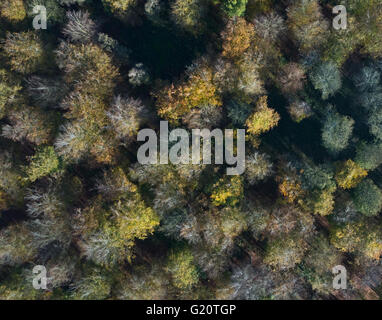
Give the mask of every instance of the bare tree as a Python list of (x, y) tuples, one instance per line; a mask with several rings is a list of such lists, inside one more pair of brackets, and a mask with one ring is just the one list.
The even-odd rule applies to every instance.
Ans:
[(88, 43), (92, 40), (96, 33), (97, 25), (94, 21), (90, 19), (90, 14), (86, 11), (78, 10), (80, 11), (71, 11), (67, 12), (68, 23), (66, 25), (63, 30), (63, 34), (65, 34), (71, 41), (76, 42)]

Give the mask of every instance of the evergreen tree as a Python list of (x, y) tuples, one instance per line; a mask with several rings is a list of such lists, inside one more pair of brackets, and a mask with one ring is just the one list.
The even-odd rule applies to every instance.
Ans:
[(361, 166), (363, 168), (367, 170), (373, 170), (377, 168), (381, 163), (382, 165), (382, 144), (378, 143), (374, 143), (370, 144), (363, 142), (362, 142), (357, 146), (356, 153), (355, 162)]
[(327, 115), (324, 123), (322, 129), (322, 136), (323, 144), (331, 153), (336, 154), (343, 150), (348, 146), (349, 140), (352, 134), (354, 122), (352, 118), (345, 116), (333, 111), (329, 111)]
[(372, 180), (366, 179), (359, 184), (353, 191), (352, 196), (353, 194), (353, 199), (356, 209), (366, 216), (372, 216), (376, 215), (381, 211), (382, 207), (382, 191), (374, 184)]

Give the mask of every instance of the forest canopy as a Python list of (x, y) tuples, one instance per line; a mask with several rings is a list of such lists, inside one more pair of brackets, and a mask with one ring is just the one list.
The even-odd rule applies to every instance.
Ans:
[[(0, 299), (276, 299), (381, 299), (382, 292), (382, 1), (376, 0), (0, 0)], [(137, 158), (139, 130), (147, 128), (159, 133), (160, 121), (168, 121), (170, 129), (181, 128), (191, 133), (193, 129), (245, 129), (245, 172), (241, 175), (226, 175), (226, 165), (203, 163), (140, 164)], [(333, 286), (333, 269), (342, 265), (347, 271), (347, 290), (336, 290)], [(36, 289), (33, 284), (34, 266), (43, 266), (47, 271), (46, 288)], [(346, 7), (346, 28), (335, 28), (333, 8), (338, 5)]]

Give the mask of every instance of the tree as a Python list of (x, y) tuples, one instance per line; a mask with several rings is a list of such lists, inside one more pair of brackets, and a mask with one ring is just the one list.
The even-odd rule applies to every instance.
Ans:
[[(72, 121), (61, 126), (61, 131), (56, 139), (55, 146), (57, 152), (67, 160), (74, 161), (79, 161), (88, 151), (94, 160), (94, 165), (102, 163), (112, 163), (117, 152), (117, 142), (111, 133), (104, 130), (108, 125), (108, 120), (106, 112), (108, 100), (112, 97), (113, 91), (118, 75), (118, 70), (112, 63), (111, 57), (98, 46), (93, 44), (69, 44), (63, 41), (56, 52), (59, 63), (59, 67), (65, 71), (65, 79), (68, 84), (74, 87), (74, 91), (63, 100), (60, 106), (62, 109), (67, 110), (65, 117), (71, 119)], [(97, 80), (102, 74), (102, 81)]]
[(342, 252), (348, 252), (360, 254), (375, 260), (379, 260), (382, 253), (382, 239), (380, 230), (373, 224), (368, 223), (364, 220), (351, 222), (341, 226), (335, 226), (331, 229), (330, 240), (331, 243)]
[(124, 16), (124, 14), (136, 6), (137, 2), (136, 0), (102, 0), (103, 3), (106, 8), (114, 14), (118, 16)]
[(22, 173), (19, 166), (19, 161), (14, 152), (0, 152), (0, 190), (4, 193), (4, 197), (8, 198), (11, 204), (17, 206), (23, 202), (23, 198), (24, 196), (22, 182)]
[(73, 252), (65, 254), (60, 254), (47, 262), (46, 268), (47, 270), (47, 286), (48, 290), (55, 290), (59, 291), (63, 286), (69, 285), (76, 274), (76, 268), (78, 268), (78, 262), (76, 258), (72, 256)]
[(382, 101), (382, 89), (380, 85), (376, 87), (372, 89), (374, 90), (360, 91), (357, 93), (359, 94), (356, 98), (355, 102), (362, 106), (366, 112), (369, 116), (371, 119), (374, 115), (378, 115), (378, 106)]
[(171, 250), (170, 255), (169, 253), (167, 264), (165, 270), (171, 275), (173, 284), (177, 288), (183, 290), (190, 289), (198, 283), (199, 279), (199, 275), (195, 264), (194, 263), (194, 258), (189, 248), (184, 247)]
[[(359, 44), (359, 42), (355, 35), (358, 27), (357, 24), (358, 19), (351, 14), (347, 10), (347, 18), (348, 22), (347, 25), (347, 29), (335, 30), (334, 28), (328, 35), (327, 41), (323, 43), (324, 49), (322, 56), (322, 61), (332, 61), (340, 68), (349, 57), (356, 49)], [(333, 3), (333, 7), (339, 4), (337, 3)], [(348, 10), (349, 6), (345, 5)]]
[[(61, 42), (56, 52), (56, 58), (58, 66), (66, 73), (65, 80), (70, 84), (75, 86), (78, 92), (82, 94), (91, 94), (96, 97), (106, 98), (111, 96), (117, 78), (119, 74), (117, 68), (113, 65), (111, 57), (98, 46), (94, 44), (71, 44), (65, 42)], [(102, 76), (102, 81), (97, 80)]]
[(231, 93), (233, 97), (240, 97), (240, 99), (248, 104), (259, 94), (264, 92), (263, 83), (260, 76), (261, 67), (265, 62), (261, 60), (263, 56), (260, 51), (257, 41), (260, 41), (259, 37), (254, 33), (254, 26), (240, 18), (229, 21), (221, 35), (223, 41), (222, 46), (223, 50), (221, 58), (217, 59), (214, 63), (214, 79), (220, 93)]
[(95, 136), (95, 138), (89, 146), (90, 147), (89, 152), (90, 158), (89, 156), (90, 164), (96, 167), (102, 165), (115, 165), (119, 154), (118, 145), (114, 138), (112, 134), (108, 133), (102, 133)]
[(8, 32), (4, 43), (2, 47), (5, 53), (9, 60), (9, 63), (12, 69), (13, 70), (22, 74), (27, 74), (32, 73), (38, 70), (42, 65), (44, 61), (44, 48), (41, 40), (36, 32), (30, 31), (29, 32), (13, 33)]
[(308, 163), (303, 165), (301, 171), (302, 175), (301, 177), (302, 185), (305, 190), (313, 190), (317, 189), (322, 190), (327, 189), (331, 189), (335, 188), (335, 183), (333, 179), (333, 173), (330, 165), (326, 164), (316, 165)]
[(52, 139), (52, 135), (54, 134), (55, 126), (54, 120), (55, 118), (52, 113), (44, 112), (38, 108), (29, 106), (20, 106), (12, 109), (8, 114), (8, 118), (11, 124), (2, 126), (2, 136), (12, 140), (21, 142), (25, 140), (38, 145), (49, 143)]
[(308, 206), (312, 208), (313, 212), (313, 213), (318, 214), (324, 216), (331, 214), (334, 208), (335, 201), (334, 200), (334, 190), (326, 189), (322, 190), (316, 190), (312, 191), (309, 197), (305, 201), (308, 205)]
[(221, 215), (221, 228), (223, 233), (225, 237), (232, 240), (238, 236), (239, 236), (241, 232), (245, 231), (247, 228), (246, 215), (240, 209), (236, 208), (231, 208), (227, 207), (222, 210)]
[(0, 289), (0, 300), (33, 300), (44, 299), (44, 294), (41, 290), (37, 290), (33, 287), (32, 283), (33, 277), (32, 269), (25, 268), (18, 268), (8, 271), (5, 276), (5, 280), (1, 282)]
[[(257, 16), (253, 21), (255, 26), (256, 32), (261, 38), (270, 41), (276, 41), (281, 33), (285, 32), (286, 28), (285, 21), (281, 16), (274, 12), (271, 12), (265, 15)], [(265, 4), (266, 2), (270, 2), (273, 0), (261, 0), (256, 2)], [(253, 0), (252, 3), (253, 5)], [(248, 11), (247, 14), (248, 16)]]
[(342, 85), (341, 76), (337, 66), (330, 62), (320, 64), (313, 68), (310, 74), (310, 79), (315, 89), (321, 91), (322, 95), (322, 99), (326, 100), (340, 89)]
[(318, 0), (298, 0), (288, 7), (287, 11), (288, 17), (287, 24), (294, 37), (295, 41), (302, 52), (309, 52), (311, 49), (316, 48), (324, 41), (326, 32), (327, 32), (329, 25), (321, 13), (321, 9)]
[(8, 202), (9, 202), (8, 198), (6, 194), (3, 190), (0, 189), (0, 212), (7, 209), (8, 207)]
[(377, 106), (376, 109), (370, 112), (367, 121), (367, 125), (368, 123), (370, 133), (375, 136), (378, 140), (382, 140), (382, 112)]
[(201, 268), (208, 271), (209, 274), (215, 275), (217, 270), (210, 270), (214, 268), (213, 262), (205, 261), (207, 253), (216, 264), (216, 269), (224, 269), (228, 261), (222, 257), (231, 253), (233, 248), (235, 239), (238, 238), (243, 231), (248, 230), (247, 213), (238, 206), (235, 207), (227, 206), (219, 208), (213, 207), (202, 216), (189, 215), (183, 222), (180, 234), (182, 238), (187, 240), (191, 244), (200, 246), (196, 250), (195, 255), (201, 264)]
[(162, 216), (174, 212), (175, 209), (182, 209), (186, 203), (186, 189), (189, 184), (194, 184), (197, 180), (204, 166), (190, 164), (186, 165), (179, 164), (175, 166), (172, 164), (163, 165), (159, 164), (153, 165), (144, 165), (136, 164), (131, 171), (132, 178), (140, 183), (149, 186), (154, 196), (153, 205), (156, 212)]
[(8, 226), (0, 231), (0, 265), (5, 266), (21, 265), (22, 263), (31, 261), (37, 253), (33, 244), (32, 235), (28, 229), (26, 223), (19, 223)]
[(115, 201), (120, 199), (127, 194), (136, 192), (137, 188), (134, 184), (129, 181), (122, 168), (118, 167), (113, 168), (103, 172), (102, 178), (97, 179), (96, 186), (97, 189), (103, 196), (107, 201)]
[(96, 268), (97, 267), (86, 266), (84, 273), (81, 278), (76, 281), (72, 286), (72, 293), (71, 298), (77, 300), (96, 300), (105, 299), (110, 296), (111, 288), (111, 282), (112, 280), (109, 274), (100, 269)]
[(281, 180), (278, 186), (278, 189), (281, 195), (285, 198), (287, 202), (292, 203), (293, 203), (304, 195), (304, 191), (302, 190), (300, 181), (295, 177), (291, 176), (286, 176), (281, 179)]
[(46, 11), (48, 26), (58, 24), (63, 22), (65, 18), (65, 10), (60, 6), (59, 1), (49, 0), (27, 0), (28, 14), (29, 17), (33, 18), (37, 15), (33, 12), (33, 8), (37, 6), (44, 6), (46, 9)]
[(145, 239), (149, 235), (153, 233), (155, 229), (159, 224), (159, 218), (155, 212), (149, 207), (147, 207), (143, 201), (139, 199), (132, 201), (126, 201), (120, 200), (116, 203), (115, 203), (111, 209), (113, 214), (117, 217), (116, 221), (118, 225), (119, 229), (119, 233), (122, 238), (129, 243), (129, 241), (132, 245), (132, 240), (139, 239)]
[(148, 0), (145, 4), (145, 13), (149, 20), (156, 24), (164, 24), (164, 7), (163, 3), (159, 0)]
[(150, 80), (150, 77), (148, 72), (142, 63), (138, 63), (129, 71), (128, 75), (130, 84), (134, 86), (138, 86), (148, 84)]
[(146, 112), (145, 108), (140, 100), (135, 99), (131, 98), (123, 98), (120, 96), (115, 97), (112, 105), (109, 111), (106, 113), (108, 117), (112, 127), (115, 132), (117, 138), (123, 140), (127, 140), (134, 138), (138, 132), (139, 129), (145, 118)]
[(216, 106), (211, 105), (207, 105), (199, 109), (193, 109), (183, 118), (183, 122), (186, 124), (189, 129), (206, 128), (212, 129), (213, 127), (217, 127), (221, 122), (223, 118), (223, 108), (216, 108)]
[(303, 260), (303, 266), (302, 268), (304, 276), (308, 281), (312, 287), (313, 290), (323, 294), (330, 294), (333, 289), (333, 278), (332, 271), (333, 267), (342, 264), (342, 260), (343, 258), (340, 252), (334, 247), (330, 243), (324, 235), (319, 235), (317, 238), (313, 239), (309, 249)]
[(65, 84), (61, 79), (55, 78), (49, 78), (37, 76), (32, 76), (27, 79), (27, 87), (26, 87), (28, 94), (36, 104), (40, 106), (49, 108), (58, 106), (61, 100), (63, 99), (67, 92), (67, 88)]
[(75, 163), (86, 157), (89, 160), (93, 160), (92, 165), (96, 166), (100, 164), (112, 164), (117, 154), (117, 143), (110, 135), (101, 131), (99, 124), (90, 117), (89, 121), (73, 121), (65, 124), (60, 127), (60, 132), (57, 137), (54, 146), (57, 153), (60, 156), (68, 163)]
[(263, 83), (260, 78), (258, 59), (251, 53), (245, 53), (243, 57), (237, 65), (234, 71), (237, 77), (237, 82), (236, 86), (231, 89), (237, 95), (241, 96), (243, 93), (251, 98), (256, 95), (260, 94), (264, 92)]
[(233, 125), (240, 127), (245, 124), (245, 122), (248, 117), (251, 113), (252, 109), (252, 107), (248, 104), (239, 100), (230, 100), (227, 106), (228, 116), (231, 120)]
[(60, 107), (68, 112), (65, 114), (65, 118), (74, 120), (79, 119), (86, 123), (92, 124), (89, 122), (94, 121), (96, 125), (101, 127), (105, 124), (106, 120), (105, 110), (106, 106), (103, 100), (95, 95), (89, 94), (84, 94), (80, 91), (74, 91), (64, 99), (60, 106)]
[[(26, 194), (25, 200), (27, 201), (27, 213), (33, 219), (26, 220), (26, 225), (32, 236), (31, 242), (31, 246), (39, 251), (39, 255), (41, 259), (45, 259), (44, 256), (48, 258), (51, 254), (55, 255), (55, 250), (64, 251), (68, 249), (72, 240), (72, 229), (70, 217), (68, 213), (64, 198), (51, 182), (46, 190), (38, 188), (29, 189)], [(48, 254), (45, 250), (51, 246), (51, 250)]]
[(244, 175), (249, 184), (252, 185), (256, 183), (265, 179), (273, 173), (273, 165), (268, 155), (258, 152), (256, 152), (246, 157), (246, 167)]
[(248, 23), (245, 19), (241, 18), (231, 19), (227, 24), (221, 35), (223, 43), (223, 49), (222, 53), (223, 57), (230, 59), (236, 59), (240, 58), (243, 53), (250, 48), (251, 44), (255, 39), (255, 33), (254, 26), (250, 23)]
[(343, 163), (338, 165), (335, 178), (339, 186), (344, 189), (350, 189), (354, 187), (359, 184), (364, 177), (367, 176), (367, 171), (358, 166), (355, 162), (351, 160), (347, 160), (347, 161)]
[(91, 20), (88, 11), (70, 11), (66, 14), (68, 21), (62, 32), (73, 42), (86, 43), (91, 42), (95, 35), (97, 30), (97, 24)]
[(179, 26), (186, 31), (196, 35), (203, 31), (204, 25), (204, 21), (206, 14), (206, 10), (207, 10), (205, 2), (200, 0), (175, 0), (171, 6), (171, 16), (174, 22)]
[(186, 114), (194, 108), (206, 105), (213, 105), (217, 107), (222, 105), (221, 97), (218, 95), (217, 88), (213, 81), (213, 73), (211, 68), (202, 63), (201, 65), (197, 63), (190, 68), (188, 74), (188, 79), (175, 85), (173, 84), (155, 92), (154, 95), (157, 99), (156, 103), (158, 111), (158, 114), (166, 119), (171, 123), (178, 123), (180, 117)]
[(223, 6), (223, 10), (231, 17), (237, 16), (241, 16), (245, 13), (246, 7), (248, 0), (223, 0), (222, 4)]
[(58, 171), (60, 166), (60, 161), (55, 152), (53, 146), (43, 147), (39, 148), (35, 154), (30, 159), (30, 164), (26, 167), (25, 171), (26, 171), (27, 178), (31, 183), (38, 179), (47, 175), (54, 173)]
[(267, 245), (266, 251), (265, 253), (264, 262), (273, 268), (277, 270), (286, 270), (292, 268), (297, 264), (301, 262), (303, 255), (307, 248), (307, 246), (303, 239), (300, 239), (292, 236), (288, 236), (279, 239), (275, 239), (270, 241)]
[(309, 104), (307, 102), (299, 100), (294, 100), (289, 106), (287, 109), (293, 121), (297, 122), (298, 123), (305, 119), (310, 117), (313, 113), (311, 108)]
[(90, 129), (83, 126), (81, 122), (70, 122), (60, 127), (60, 131), (55, 140), (54, 145), (56, 151), (59, 156), (63, 157), (64, 160), (70, 162), (76, 162), (80, 160), (86, 153), (89, 149), (88, 145), (89, 143), (87, 137), (89, 133)]
[(234, 176), (228, 177), (221, 178), (213, 187), (213, 191), (211, 195), (212, 200), (214, 205), (219, 206), (223, 205), (234, 206), (240, 201), (243, 196), (243, 182), (241, 176)]
[(280, 84), (281, 89), (284, 94), (288, 96), (291, 94), (295, 94), (299, 91), (303, 89), (305, 82), (305, 78), (306, 78), (304, 69), (300, 65), (296, 63), (288, 63), (281, 69), (280, 76), (278, 80)]
[[(110, 208), (110, 212), (105, 212), (97, 203), (95, 207), (91, 207), (87, 209), (89, 213), (88, 221), (79, 220), (79, 230), (83, 230), (82, 232), (84, 239), (83, 247), (84, 255), (89, 259), (100, 265), (108, 268), (112, 267), (121, 262), (127, 260), (131, 262), (134, 255), (132, 251), (136, 239), (144, 239), (152, 233), (159, 224), (159, 217), (151, 208), (146, 206), (144, 202), (136, 194), (132, 196), (125, 195), (125, 197), (118, 200), (113, 203)], [(105, 217), (110, 217), (106, 221)]]
[(256, 300), (265, 299), (272, 295), (275, 289), (276, 283), (275, 285), (276, 279), (275, 273), (270, 271), (267, 267), (263, 265), (255, 267), (251, 264), (243, 265), (236, 266), (233, 270), (232, 275), (230, 281), (231, 282), (228, 290), (228, 295), (230, 299), (249, 300)]
[(32, 235), (31, 245), (41, 251), (53, 244), (58, 247), (62, 250), (68, 249), (71, 243), (72, 239), (72, 229), (68, 213), (64, 210), (59, 212), (50, 212), (50, 215), (45, 215), (36, 219), (31, 220), (27, 222), (27, 226), (30, 231)]
[(186, 193), (185, 188), (185, 184), (184, 180), (180, 178), (179, 174), (173, 171), (171, 171), (166, 173), (166, 174), (161, 180), (155, 191), (154, 208), (161, 215), (167, 212), (178, 208), (182, 208), (185, 204), (185, 195)]
[(22, 88), (18, 80), (13, 78), (6, 70), (2, 69), (0, 69), (0, 119), (4, 116), (5, 112), (6, 106), (11, 103), (15, 100), (19, 92)]
[(345, 149), (348, 145), (349, 140), (352, 134), (354, 121), (351, 117), (341, 115), (334, 111), (329, 111), (326, 116), (326, 118), (322, 128), (322, 136), (323, 144), (331, 153), (336, 154)]
[(376, 35), (380, 32), (382, 26), (381, 22), (379, 18), (382, 8), (380, 2), (375, 0), (368, 0), (361, 3), (354, 0), (347, 0), (346, 4), (348, 11), (354, 19), (353, 37), (360, 46), (363, 53), (367, 53), (373, 56), (381, 56), (381, 43), (379, 39), (375, 40)]
[(162, 300), (169, 296), (168, 288), (169, 282), (166, 276), (164, 275), (163, 270), (158, 263), (150, 267), (146, 266), (138, 266), (134, 269), (132, 273), (127, 275), (123, 279), (120, 284), (120, 288), (118, 294), (118, 299), (129, 300), (150, 300), (154, 299)]
[(356, 153), (355, 162), (361, 167), (367, 170), (373, 170), (375, 169), (382, 164), (382, 144), (380, 143), (373, 143), (369, 144), (365, 142), (361, 142), (357, 147), (356, 149)]
[(353, 201), (357, 210), (363, 214), (367, 216), (375, 216), (381, 211), (382, 207), (382, 191), (375, 185), (373, 181), (369, 179), (365, 179), (365, 180), (358, 184), (358, 185), (353, 191), (352, 195)]
[(316, 272), (320, 274), (331, 273), (333, 267), (341, 264), (342, 258), (341, 254), (337, 251), (335, 247), (331, 246), (328, 238), (323, 235), (319, 235), (317, 238), (313, 239), (309, 250), (304, 258), (304, 263), (311, 268), (313, 268)]
[(336, 184), (334, 179), (334, 175), (330, 167), (323, 165), (315, 166), (309, 165), (303, 168), (302, 177), (302, 186), (306, 193), (307, 193), (302, 201), (306, 205), (316, 214), (319, 214), (323, 216), (331, 214), (334, 208), (334, 193), (336, 190)]
[(246, 120), (246, 125), (248, 128), (248, 132), (254, 135), (258, 135), (262, 133), (266, 132), (270, 130), (278, 124), (280, 117), (278, 113), (272, 109), (268, 107), (267, 102), (267, 96), (263, 96), (257, 102), (255, 110), (250, 117)]
[(379, 71), (371, 67), (367, 66), (361, 69), (361, 71), (353, 76), (353, 82), (356, 88), (361, 92), (371, 91), (375, 91), (378, 87), (381, 79), (381, 75)]
[(199, 270), (202, 275), (206, 275), (209, 279), (217, 281), (221, 280), (221, 275), (226, 272), (229, 264), (227, 251), (215, 247), (211, 247), (207, 245), (205, 246), (197, 246), (193, 251), (194, 258)]
[(5, 18), (10, 21), (13, 22), (18, 22), (24, 20), (26, 17), (26, 12), (23, 0), (4, 0), (0, 5), (0, 13), (1, 17)]
[(43, 218), (44, 216), (53, 217), (57, 216), (62, 215), (65, 210), (65, 205), (59, 194), (57, 189), (55, 189), (50, 183), (49, 190), (45, 190), (38, 188), (31, 188), (26, 191), (25, 197), (27, 210), (26, 211), (29, 217), (36, 218)]

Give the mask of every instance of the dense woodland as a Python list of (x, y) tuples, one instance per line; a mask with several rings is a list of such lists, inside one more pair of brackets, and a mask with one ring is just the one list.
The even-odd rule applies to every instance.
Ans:
[[(382, 295), (382, 169), (382, 0), (0, 0), (0, 299), (379, 299)], [(159, 129), (160, 120), (168, 120), (171, 128), (246, 129), (246, 169), (243, 175), (228, 176), (223, 165), (142, 165), (137, 162), (137, 132), (143, 128)], [(39, 291), (32, 287), (32, 268), (37, 265), (45, 266), (48, 273), (48, 289)], [(336, 30), (332, 25), (332, 7), (344, 4), (348, 14), (347, 30)], [(332, 267), (345, 265), (348, 275), (347, 290), (334, 290)], [(36, 4), (47, 8), (47, 29), (34, 30), (32, 23)]]

